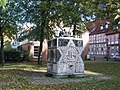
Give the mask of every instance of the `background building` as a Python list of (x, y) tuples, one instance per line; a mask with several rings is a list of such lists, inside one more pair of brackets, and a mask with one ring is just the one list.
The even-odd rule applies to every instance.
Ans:
[[(112, 54), (113, 55), (120, 53), (120, 28), (118, 27), (117, 30), (111, 30), (113, 29), (109, 27), (110, 25), (109, 21), (107, 20), (97, 20), (97, 21), (90, 23), (92, 28), (91, 29), (90, 27), (91, 31), (89, 35), (89, 54), (91, 59), (101, 60), (105, 60), (103, 59), (108, 60)], [(120, 25), (116, 25), (118, 26)]]

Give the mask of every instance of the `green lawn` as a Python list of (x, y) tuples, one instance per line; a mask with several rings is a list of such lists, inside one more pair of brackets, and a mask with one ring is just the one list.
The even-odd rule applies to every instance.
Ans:
[(54, 84), (48, 85), (37, 85), (33, 83), (33, 84), (28, 83), (27, 78), (24, 77), (24, 74), (27, 73), (29, 75), (34, 72), (45, 72), (47, 68), (46, 69), (45, 65), (40, 67), (37, 65), (26, 63), (22, 63), (6, 64), (4, 68), (0, 67), (0, 90), (120, 90), (120, 62), (107, 62), (89, 61), (85, 61), (85, 70), (91, 71), (94, 72), (103, 74), (109, 77), (111, 77), (111, 79), (107, 80), (98, 80), (88, 81), (77, 83), (59, 84), (61, 85), (56, 84), (55, 86)]

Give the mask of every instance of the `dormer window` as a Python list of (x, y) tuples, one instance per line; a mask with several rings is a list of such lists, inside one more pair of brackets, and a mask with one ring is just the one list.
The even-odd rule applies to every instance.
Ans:
[(102, 25), (100, 25), (100, 30), (103, 30), (104, 28), (104, 26)]
[(103, 25), (102, 23), (100, 26), (100, 30), (107, 29), (109, 28), (109, 22), (107, 22)]
[(106, 22), (105, 27), (107, 30), (109, 26), (109, 22)]
[(108, 28), (108, 24), (106, 22), (105, 27), (107, 30)]

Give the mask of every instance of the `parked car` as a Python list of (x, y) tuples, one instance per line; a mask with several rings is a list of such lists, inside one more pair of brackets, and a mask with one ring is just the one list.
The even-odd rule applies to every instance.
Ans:
[(116, 60), (120, 60), (120, 54), (116, 54), (111, 57), (111, 58), (116, 61)]

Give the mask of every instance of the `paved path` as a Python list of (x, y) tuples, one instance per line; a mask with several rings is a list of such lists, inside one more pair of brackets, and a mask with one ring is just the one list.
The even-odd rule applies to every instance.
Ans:
[(96, 77), (92, 77), (78, 78), (64, 78), (60, 79), (47, 77), (36, 77), (30, 78), (28, 79), (29, 83), (38, 84), (36, 85), (40, 84), (43, 85), (43, 84), (45, 85), (48, 84), (46, 85), (51, 84), (63, 84), (71, 82), (78, 82), (76, 83), (81, 82), (83, 82), (89, 80), (104, 80), (102, 79), (106, 80), (104, 79), (110, 79), (108, 77), (104, 76), (98, 76)]
[[(63, 84), (72, 82), (76, 82), (76, 83), (80, 82), (84, 82), (90, 80), (106, 80), (111, 78), (106, 76), (105, 76), (99, 73), (92, 72), (88, 71), (85, 71), (86, 76), (82, 78), (83, 77), (77, 78), (59, 78), (47, 77), (45, 76), (45, 72), (32, 72), (30, 73), (26, 72), (22, 72), (21, 75), (25, 77), (28, 81), (30, 83), (37, 85), (42, 85), (57, 84)], [(1, 82), (0, 83), (0, 87), (8, 85), (12, 83), (15, 83), (13, 82), (8, 82), (5, 84)]]
[(25, 76), (28, 78), (28, 82), (30, 83), (37, 84), (38, 86), (38, 84), (42, 85), (45, 84), (43, 85), (54, 84), (63, 84), (71, 82), (78, 82), (76, 83), (81, 82), (82, 82), (90, 80), (106, 80), (111, 78), (109, 77), (108, 77), (99, 73), (96, 73), (87, 71), (85, 72), (86, 76), (85, 75), (82, 79), (82, 77), (78, 78), (60, 78), (46, 77), (45, 75), (41, 75), (41, 77), (39, 73), (36, 73), (31, 76), (27, 76), (29, 75)]

